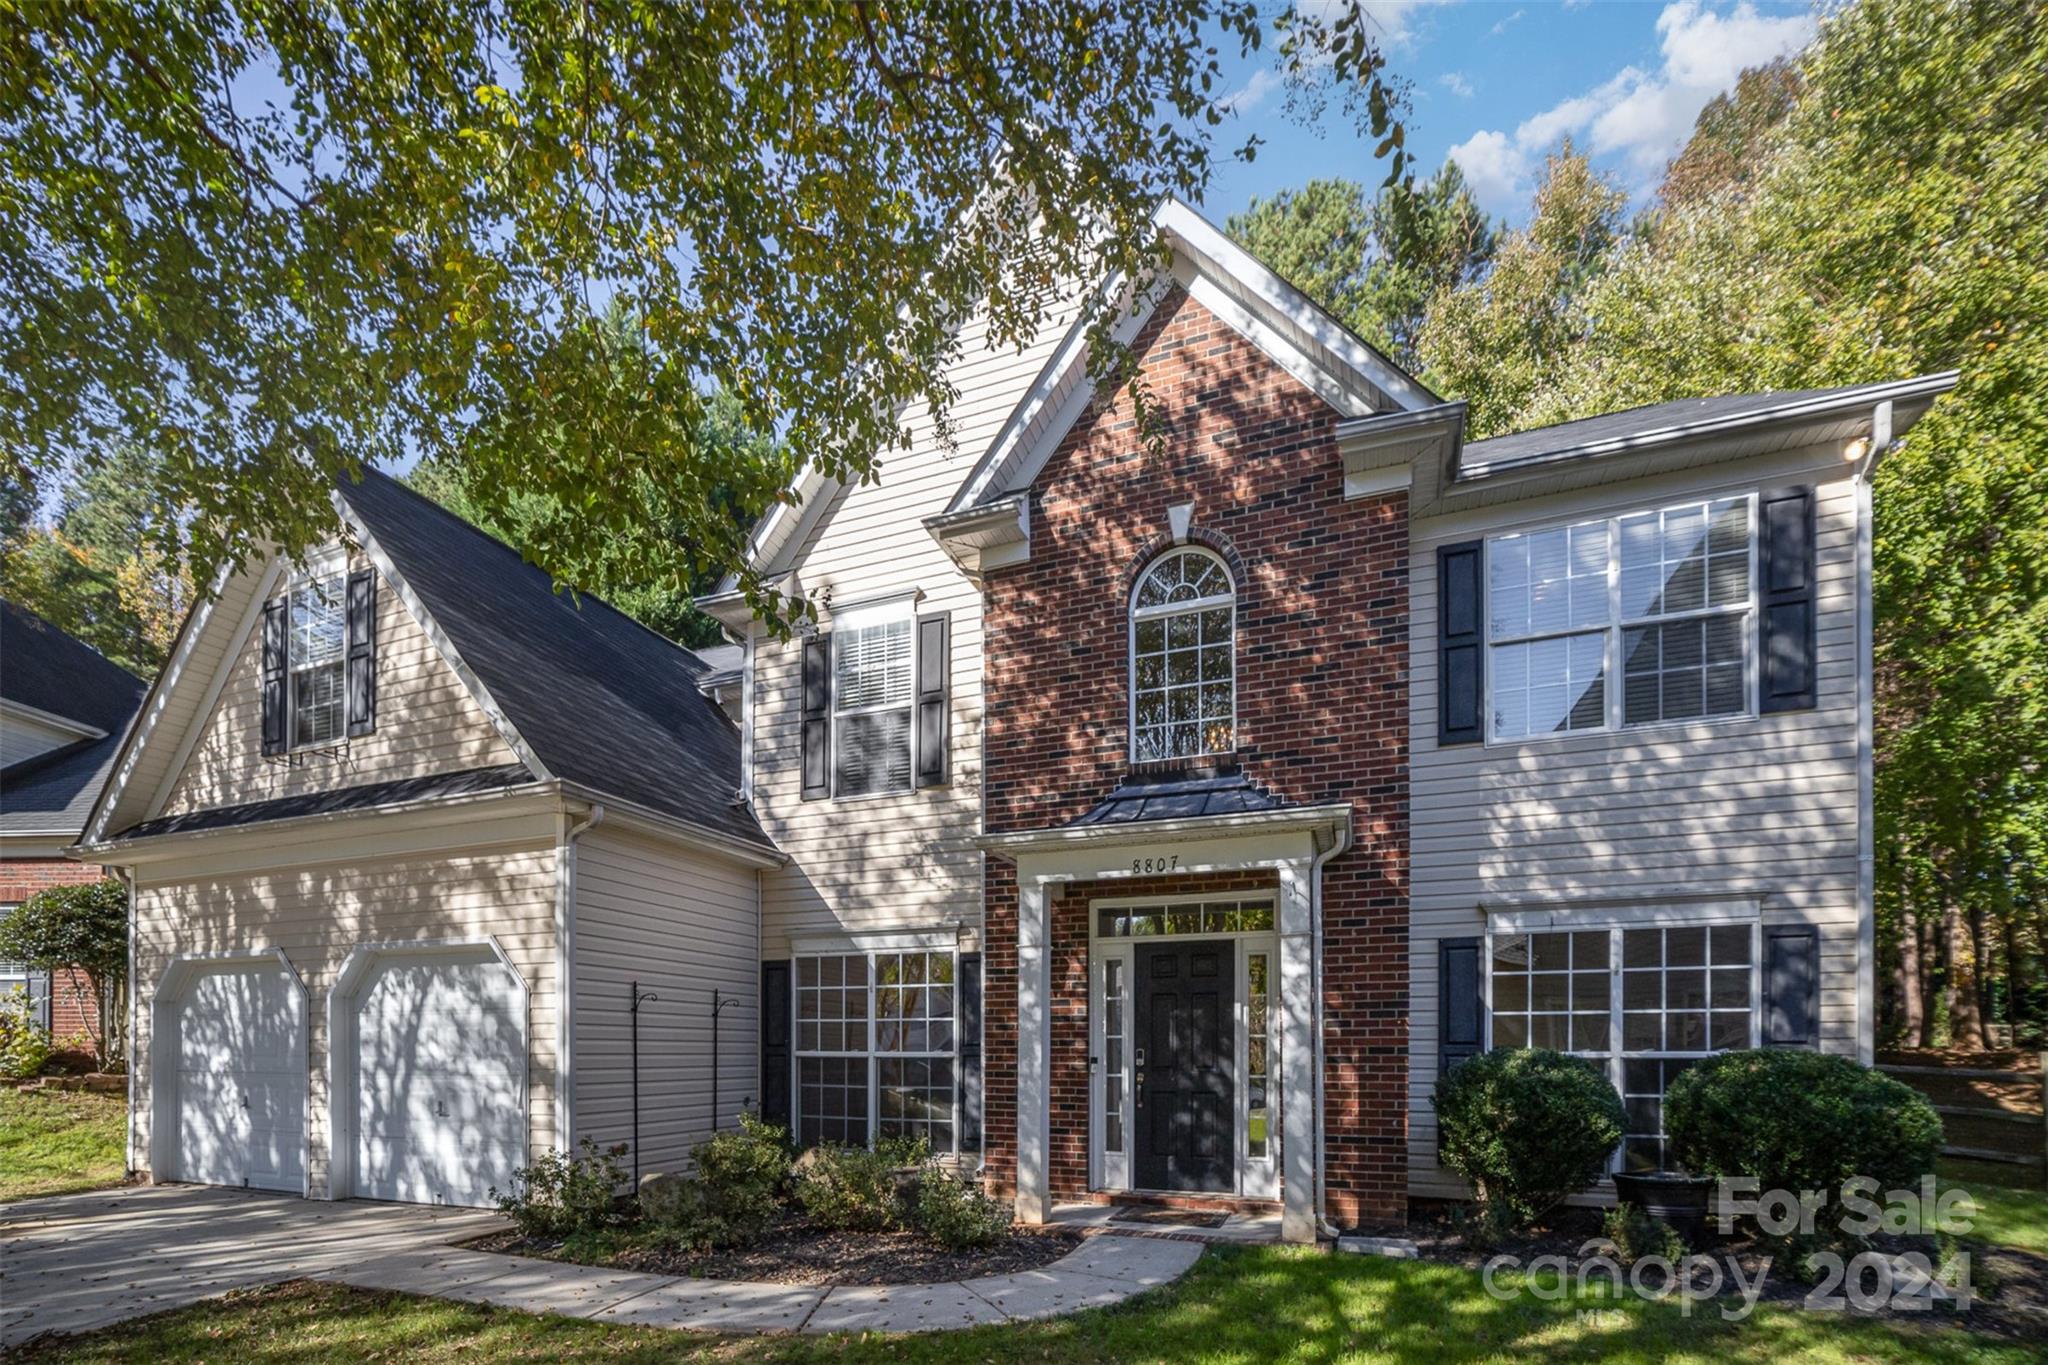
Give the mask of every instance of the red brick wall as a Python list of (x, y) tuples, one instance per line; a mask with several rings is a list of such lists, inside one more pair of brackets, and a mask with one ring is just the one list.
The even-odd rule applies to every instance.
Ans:
[[(1224, 554), (1238, 582), (1237, 761), (1250, 777), (1289, 802), (1352, 804), (1356, 845), (1324, 868), (1325, 1031), (1329, 1214), (1340, 1226), (1405, 1217), (1407, 865), (1407, 542), (1405, 494), (1345, 502), (1331, 409), (1193, 300), (1178, 292), (1163, 305), (1137, 341), (1152, 399), (1168, 430), (1162, 451), (1147, 447), (1123, 392), (1098, 396), (1036, 480), (1031, 561), (991, 576), (986, 591), (985, 821), (990, 832), (1056, 825), (1082, 813), (1128, 774), (1127, 598), (1137, 570), (1170, 542), (1168, 507), (1193, 501), (1193, 536)], [(988, 860), (988, 1157), (999, 1184), (1015, 1179), (1015, 885), (1009, 865)], [(1054, 1191), (1071, 1194), (1077, 1168), (1085, 1181), (1085, 919), (1055, 913), (1055, 1038), (1067, 1040), (1054, 1062)]]
[[(16, 905), (48, 887), (96, 882), (106, 875), (104, 868), (63, 859), (0, 859), (0, 904)], [(59, 1045), (87, 1036), (93, 1008), (83, 976), (69, 971), (52, 974), (51, 1035)]]

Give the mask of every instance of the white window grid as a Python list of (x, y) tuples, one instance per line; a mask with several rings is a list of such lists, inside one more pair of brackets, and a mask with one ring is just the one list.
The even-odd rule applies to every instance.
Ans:
[(344, 725), (346, 622), (341, 578), (322, 578), (296, 584), (288, 594), (287, 664), (290, 694), (290, 748), (328, 747), (342, 740)]
[[(1693, 925), (1607, 925), (1579, 928), (1497, 930), (1488, 934), (1486, 964), (1488, 1047), (1548, 1047), (1599, 1062), (1622, 1100), (1628, 1119), (1614, 1159), (1615, 1169), (1663, 1169), (1668, 1156), (1661, 1109), (1665, 1088), (1686, 1066), (1722, 1051), (1760, 1046), (1760, 922), (1749, 918)], [(1654, 965), (1647, 947), (1653, 939), (1657, 945)], [(1700, 965), (1691, 965), (1697, 944)]]
[(794, 970), (796, 1121), (800, 1142), (869, 1145), (882, 1136), (924, 1137), (938, 1155), (956, 1151), (958, 1132), (957, 1093), (958, 996), (956, 955), (952, 951), (880, 950), (869, 952), (799, 955)]
[(1129, 1026), (1129, 992), (1127, 980), (1127, 958), (1110, 956), (1103, 963), (1104, 1018), (1102, 1031), (1103, 1047), (1103, 1151), (1108, 1154), (1123, 1154), (1126, 1149), (1127, 1109), (1125, 1090), (1125, 1051)]
[[(1201, 547), (1183, 546), (1166, 554), (1147, 568), (1132, 591), (1128, 640), (1131, 750), (1133, 762), (1202, 757), (1232, 752), (1236, 745), (1235, 700), (1235, 588), (1228, 567), (1219, 556)], [(1147, 702), (1158, 699), (1157, 721), (1146, 721)]]
[[(1757, 669), (1754, 625), (1759, 594), (1755, 496), (1747, 492), (1489, 538), (1486, 542), (1486, 730), (1488, 742), (1504, 743), (1755, 715)], [(1531, 699), (1550, 687), (1541, 669), (1561, 669), (1567, 705), (1560, 726), (1528, 730)], [(1668, 606), (1661, 599), (1678, 576), (1665, 573), (1665, 565), (1700, 563), (1700, 606)], [(1702, 519), (1698, 556), (1670, 556), (1666, 531), (1695, 513)], [(1666, 716), (1666, 686), (1676, 701), (1697, 676), (1701, 706), (1693, 714)], [(1682, 632), (1697, 621), (1702, 654), (1718, 646), (1721, 656), (1692, 664)], [(1739, 549), (1714, 517), (1740, 509), (1742, 523)], [(1625, 551), (1625, 542), (1641, 547), (1643, 529), (1655, 525), (1655, 559)], [(1532, 566), (1539, 552), (1562, 571), (1539, 579)], [(1645, 646), (1659, 650), (1655, 671), (1639, 668)], [(1650, 681), (1660, 690), (1654, 715), (1644, 712)], [(1668, 636), (1681, 651), (1674, 665), (1660, 654)], [(1637, 678), (1636, 709), (1629, 709), (1629, 677)], [(1644, 599), (1643, 590), (1655, 577), (1655, 598)], [(1495, 583), (1496, 566), (1508, 574), (1505, 584)], [(1731, 589), (1739, 575), (1744, 590), (1737, 596)], [(1517, 576), (1514, 557), (1519, 556), (1525, 573)], [(1738, 704), (1727, 706), (1731, 683)], [(1708, 709), (1717, 694), (1723, 709)], [(1538, 626), (1539, 606), (1548, 618)]]
[(1277, 1125), (1277, 1114), (1271, 1104), (1272, 1087), (1271, 1010), (1271, 955), (1263, 950), (1247, 953), (1247, 1015), (1246, 1070), (1248, 1089), (1247, 1156), (1255, 1161), (1267, 1158)]
[[(832, 644), (832, 754), (834, 795), (847, 797), (897, 794), (913, 789), (913, 724), (916, 621), (908, 611), (882, 618), (835, 625)], [(871, 731), (878, 734), (888, 754), (886, 766), (880, 773), (860, 773), (862, 785), (853, 790), (844, 790), (848, 738)]]

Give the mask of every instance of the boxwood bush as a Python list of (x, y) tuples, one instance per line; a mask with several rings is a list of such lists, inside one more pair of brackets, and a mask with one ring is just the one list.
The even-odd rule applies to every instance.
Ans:
[(1664, 1103), (1664, 1123), (1673, 1158), (1689, 1172), (1704, 1177), (1753, 1177), (1763, 1190), (1820, 1191), (1836, 1202), (1844, 1182), (1859, 1175), (1875, 1179), (1883, 1190), (1910, 1188), (1932, 1171), (1944, 1138), (1941, 1120), (1926, 1099), (1906, 1085), (1843, 1056), (1800, 1050), (1746, 1050), (1720, 1054), (1694, 1064), (1672, 1082)]
[(1608, 1158), (1622, 1137), (1626, 1111), (1601, 1067), (1588, 1060), (1545, 1049), (1499, 1049), (1458, 1064), (1439, 1080), (1434, 1097), (1445, 1165), (1473, 1182), (1488, 1226), (1499, 1231), (1533, 1222), (1569, 1195), (1593, 1184), (1606, 1172)]

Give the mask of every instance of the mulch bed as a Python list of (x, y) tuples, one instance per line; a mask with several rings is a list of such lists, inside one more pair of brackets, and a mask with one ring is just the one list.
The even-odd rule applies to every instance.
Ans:
[[(1869, 1314), (1850, 1305), (1842, 1310), (1856, 1316), (1882, 1316), (1931, 1328), (1961, 1327), (2020, 1340), (2039, 1340), (2048, 1335), (2048, 1257), (2014, 1249), (1967, 1242), (1975, 1302), (1963, 1314), (1944, 1304), (1921, 1311), (1885, 1307)], [(1568, 1207), (1547, 1223), (1505, 1240), (1492, 1250), (1478, 1251), (1466, 1245), (1446, 1208), (1426, 1213), (1420, 1207), (1402, 1235), (1415, 1243), (1422, 1258), (1478, 1270), (1499, 1254), (1515, 1257), (1524, 1266), (1539, 1256), (1562, 1256), (1571, 1274), (1576, 1277), (1585, 1243), (1603, 1238), (1601, 1211)], [(1765, 1268), (1771, 1251), (1747, 1236), (1715, 1237), (1710, 1230), (1708, 1244), (1692, 1249), (1719, 1262), (1723, 1277), (1721, 1299), (1739, 1299), (1741, 1290), (1726, 1268), (1732, 1260), (1746, 1284), (1765, 1274), (1758, 1302), (1799, 1307), (1816, 1287), (1799, 1282), (1785, 1265), (1774, 1261)], [(1936, 1265), (1940, 1259), (1934, 1238), (1878, 1236), (1874, 1249), (1889, 1254), (1918, 1250)], [(1838, 1302), (1845, 1292), (1838, 1284), (1831, 1293)], [(1693, 1311), (1714, 1311), (1703, 1303)]]
[[(626, 1233), (602, 1262), (607, 1267), (653, 1274), (805, 1285), (887, 1285), (950, 1281), (1043, 1268), (1074, 1250), (1080, 1239), (1070, 1232), (1012, 1231), (990, 1247), (954, 1253), (910, 1232), (841, 1232), (822, 1228), (792, 1215), (755, 1245), (741, 1249), (700, 1253), (681, 1252)], [(469, 1248), (567, 1261), (562, 1241), (531, 1238), (509, 1231), (466, 1242)]]

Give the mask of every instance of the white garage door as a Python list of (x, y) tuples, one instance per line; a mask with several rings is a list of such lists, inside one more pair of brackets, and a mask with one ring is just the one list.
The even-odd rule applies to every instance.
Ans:
[(378, 961), (358, 988), (355, 1032), (358, 1053), (355, 1193), (365, 1198), (486, 1207), (492, 1189), (508, 1191), (525, 1152), (524, 1082), (526, 1058), (524, 995), (513, 973), (493, 956), (398, 956)]
[(305, 1175), (307, 1056), (303, 1000), (297, 981), (278, 963), (200, 969), (188, 981), (172, 1007), (178, 1043), (172, 1170), (177, 1179), (302, 1193)]

